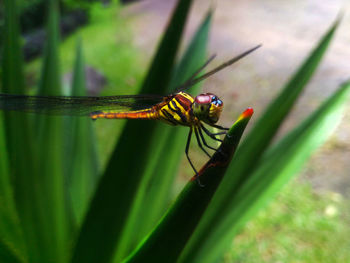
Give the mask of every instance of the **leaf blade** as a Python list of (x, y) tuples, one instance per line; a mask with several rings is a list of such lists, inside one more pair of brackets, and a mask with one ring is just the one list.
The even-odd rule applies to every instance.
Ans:
[(252, 109), (247, 109), (234, 124), (228, 132), (222, 144), (212, 157), (203, 167), (199, 172), (199, 179), (202, 186), (196, 181), (196, 177), (193, 177), (180, 194), (174, 204), (168, 211), (157, 227), (143, 243), (125, 262), (131, 263), (134, 262), (152, 262), (156, 261), (163, 262), (176, 262), (183, 248), (195, 229), (218, 186), (223, 178), (229, 163), (236, 149), (244, 130), (250, 119), (253, 113)]
[(224, 242), (229, 244), (233, 236), (261, 207), (266, 205), (278, 192), (304, 165), (314, 151), (326, 141), (339, 123), (344, 111), (346, 102), (349, 101), (350, 87), (350, 83), (346, 83), (329, 98), (312, 114), (297, 127), (289, 133), (265, 153), (259, 165), (250, 177), (237, 192), (230, 201), (230, 206), (233, 212), (226, 217), (225, 221), (215, 233), (216, 246), (209, 243), (212, 252), (205, 258), (198, 258), (196, 262), (212, 262), (218, 259), (224, 251)]
[(339, 23), (337, 20), (326, 33), (315, 48), (290, 80), (277, 98), (273, 101), (253, 128), (239, 148), (235, 158), (228, 169), (228, 173), (235, 174), (235, 177), (226, 177), (218, 190), (218, 195), (214, 196), (213, 200), (199, 227), (181, 257), (180, 262), (204, 262), (210, 255), (206, 244), (215, 244), (211, 238), (211, 236), (219, 227), (224, 220), (226, 215), (230, 214), (229, 208), (228, 204), (232, 198), (232, 193), (236, 193), (249, 177), (256, 167), (255, 165), (260, 159), (284, 119), (290, 111), (296, 100), (316, 69), (325, 53), (331, 41)]
[[(69, 189), (67, 195), (70, 196), (70, 206), (72, 210), (74, 224), (73, 229), (79, 229), (89, 204), (93, 192), (97, 182), (99, 166), (98, 163), (96, 149), (96, 140), (92, 125), (92, 120), (88, 118), (69, 117), (64, 120), (64, 127), (66, 142), (65, 150), (66, 178)], [(71, 92), (69, 95), (76, 96), (86, 96), (85, 67), (81, 40), (78, 39), (76, 47), (76, 58), (74, 67)]]
[[(137, 243), (141, 241), (146, 235), (156, 224), (164, 213), (170, 201), (170, 195), (176, 173), (174, 172), (177, 168), (180, 158), (183, 154), (185, 145), (184, 140), (187, 132), (182, 128), (162, 125), (157, 127), (154, 132), (152, 146), (154, 156), (150, 159), (136, 195), (132, 211), (131, 210), (127, 225), (124, 230), (122, 246), (118, 247), (116, 258), (120, 260), (127, 255), (126, 250), (129, 254)], [(174, 91), (174, 87), (181, 84), (199, 68), (204, 61), (207, 48), (211, 18), (212, 15), (210, 11), (198, 28), (189, 45), (176, 68), (169, 86), (169, 92)], [(143, 218), (141, 225), (139, 218)]]
[[(82, 227), (75, 249), (73, 253), (72, 262), (109, 262), (113, 256), (115, 246), (117, 246), (124, 225), (128, 216), (135, 192), (138, 186), (144, 167), (146, 166), (149, 152), (145, 151), (136, 153), (131, 148), (140, 149), (149, 149), (150, 141), (155, 128), (155, 124), (151, 122), (128, 121), (124, 129), (105, 171), (101, 179)], [(179, 42), (190, 6), (193, 1), (180, 0), (173, 14), (173, 17), (161, 42), (157, 53), (154, 59), (150, 70), (142, 87), (142, 94), (152, 93), (161, 94), (165, 92), (170, 76)], [(100, 241), (102, 239), (106, 241), (103, 245)], [(94, 246), (94, 250), (87, 249)], [(135, 160), (138, 162), (136, 167)], [(142, 130), (142, 136), (139, 135)], [(114, 209), (118, 206), (118, 210)]]
[[(50, 262), (53, 258), (55, 262), (66, 262), (67, 257), (68, 239), (68, 221), (65, 192), (64, 189), (65, 184), (63, 166), (63, 117), (41, 116), (35, 116), (38, 148), (38, 164), (40, 168), (38, 172), (38, 202), (43, 210), (38, 215), (40, 218), (40, 231), (43, 236), (40, 246), (40, 258), (39, 262)], [(60, 41), (59, 20), (59, 8), (57, 0), (49, 0), (48, 7), (47, 40), (44, 52), (44, 58), (42, 68), (41, 78), (38, 91), (39, 95), (62, 95), (62, 88), (60, 78), (59, 45)]]
[[(2, 147), (2, 171), (1, 175), (2, 187), (1, 191), (6, 205), (1, 222), (5, 224), (1, 228), (1, 236), (6, 239), (10, 247), (19, 252), (24, 262), (28, 258), (35, 258), (38, 252), (38, 248), (35, 243), (31, 242), (34, 239), (39, 239), (38, 234), (34, 231), (37, 219), (34, 215), (33, 210), (38, 211), (39, 207), (31, 205), (35, 202), (35, 184), (32, 179), (36, 173), (36, 166), (35, 168), (36, 157), (34, 145), (32, 141), (32, 136), (30, 122), (26, 115), (12, 112), (4, 112), (4, 124), (1, 128), (5, 127), (2, 140), (6, 140), (6, 146)], [(2, 67), (3, 72), (2, 84), (3, 92), (7, 93), (24, 94), (23, 62), (20, 44), (20, 37), (16, 2), (7, 0), (4, 3), (5, 10), (4, 43)], [(13, 189), (10, 183), (13, 179)], [(11, 174), (13, 178), (9, 178)]]

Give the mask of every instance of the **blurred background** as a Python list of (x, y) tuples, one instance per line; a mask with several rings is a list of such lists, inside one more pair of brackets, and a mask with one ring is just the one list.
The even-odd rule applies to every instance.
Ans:
[[(350, 2), (340, 1), (311, 1), (286, 2), (274, 1), (237, 1), (233, 3), (229, 1), (195, 1), (187, 30), (189, 38), (209, 8), (215, 8), (210, 40), (210, 54), (217, 54), (217, 58), (212, 63), (212, 67), (257, 44), (263, 44), (262, 48), (233, 66), (219, 73), (205, 81), (203, 85), (203, 91), (216, 93), (225, 102), (225, 109), (220, 123), (228, 126), (234, 117), (246, 107), (250, 106), (255, 109), (255, 115), (252, 121), (258, 118), (262, 111), (292, 74), (325, 31), (346, 8)], [(336, 37), (324, 61), (281, 132), (284, 133), (305, 117), (336, 89), (339, 84), (346, 79), (350, 71), (350, 65), (348, 61), (350, 37), (347, 29), (350, 23), (350, 18), (346, 12)], [(305, 170), (304, 174), (317, 189), (328, 189), (349, 196), (350, 184), (350, 130), (348, 114), (332, 139), (313, 159), (309, 166)], [(132, 17), (132, 26), (134, 44), (150, 59), (162, 29), (165, 26), (175, 1), (157, 1), (141, 1), (137, 4), (130, 5), (125, 10), (125, 15)]]
[[(317, 42), (339, 15), (344, 15), (334, 40), (321, 66), (279, 133), (284, 134), (307, 116), (349, 76), (350, 68), (350, 33), (349, 1), (333, 0), (319, 1), (313, 0), (278, 1), (274, 0), (256, 1), (213, 1), (197, 0), (192, 7), (190, 19), (186, 29), (185, 43), (191, 36), (210, 8), (214, 9), (210, 41), (210, 54), (218, 54), (208, 68), (212, 68), (226, 60), (258, 44), (263, 44), (261, 48), (234, 65), (218, 73), (203, 83), (202, 91), (215, 93), (223, 100), (225, 105), (220, 124), (228, 127), (246, 107), (254, 107), (255, 113), (252, 122), (259, 117), (266, 106), (279, 91)], [(233, 249), (225, 257), (226, 262), (237, 262), (241, 253), (252, 262), (346, 262), (350, 260), (349, 246), (350, 226), (350, 111), (348, 110), (342, 122), (328, 142), (315, 154), (297, 179), (293, 180), (268, 207), (252, 220), (232, 244)], [(61, 0), (61, 29), (62, 33), (61, 62), (64, 84), (70, 82), (77, 37), (82, 39), (87, 68), (88, 89), (91, 95), (136, 94), (175, 4), (175, 0), (122, 1), (118, 3), (111, 1), (85, 1)], [(41, 53), (45, 38), (45, 18), (42, 14), (43, 0), (21, 0), (19, 4), (26, 65), (26, 82), (29, 93), (38, 81), (41, 64)], [(123, 121), (100, 120), (96, 127), (98, 138), (98, 150), (102, 169), (118, 137)], [(174, 196), (192, 175), (192, 171), (184, 155), (174, 190)], [(193, 143), (191, 151), (196, 166), (203, 164), (207, 159)], [(0, 13), (0, 27), (3, 21)]]

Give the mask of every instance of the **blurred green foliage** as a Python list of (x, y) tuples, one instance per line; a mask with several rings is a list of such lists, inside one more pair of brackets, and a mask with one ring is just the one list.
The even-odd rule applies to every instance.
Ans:
[[(136, 94), (140, 87), (140, 83), (145, 72), (144, 63), (142, 60), (141, 51), (130, 45), (132, 38), (131, 31), (128, 27), (128, 19), (121, 17), (119, 13), (121, 8), (119, 4), (114, 4), (107, 8), (98, 3), (91, 5), (90, 14), (90, 22), (88, 26), (82, 28), (76, 33), (69, 37), (61, 44), (60, 49), (61, 70), (63, 74), (71, 73), (75, 58), (74, 52), (77, 40), (81, 39), (83, 43), (84, 60), (86, 66), (92, 67), (102, 74), (107, 80), (105, 87), (101, 90), (101, 95), (130, 94)], [(103, 167), (107, 161), (112, 150), (122, 130), (123, 125), (125, 124), (125, 120), (116, 121), (100, 120), (95, 125), (97, 140), (98, 153), (99, 159)], [(42, 60), (40, 58), (31, 62), (25, 66), (26, 80), (27, 78), (26, 86), (29, 93), (33, 94), (40, 77), (39, 73), (41, 68)], [(65, 92), (70, 87), (69, 83), (63, 83)]]
[[(203, 188), (195, 181), (190, 181), (172, 207), (163, 215), (172, 197), (172, 190), (180, 156), (183, 156), (185, 131), (182, 127), (171, 127), (153, 122), (99, 120), (93, 123), (87, 119), (63, 119), (59, 117), (40, 117), (6, 112), (1, 116), (0, 139), (0, 262), (121, 262), (127, 257), (130, 262), (156, 262), (158, 254), (165, 258), (161, 262), (209, 262), (220, 261), (224, 252), (229, 249), (231, 240), (256, 212), (264, 206), (300, 169), (312, 152), (324, 142), (339, 121), (350, 85), (346, 82), (318, 109), (286, 136), (271, 146), (270, 142), (323, 57), (337, 27), (335, 23), (271, 105), (238, 150), (233, 162), (220, 163), (214, 158), (203, 171), (210, 179)], [(204, 62), (211, 18), (209, 12), (180, 59), (177, 53), (191, 1), (179, 0), (142, 85), (140, 81), (145, 69), (141, 67), (136, 49), (130, 47), (130, 37), (124, 19), (120, 18), (118, 3), (107, 9), (97, 4), (90, 5), (91, 24), (60, 45), (58, 29), (58, 1), (50, 0), (48, 41), (44, 58), (25, 66), (26, 86), (22, 77), (23, 65), (20, 54), (20, 39), (15, 1), (5, 0), (7, 11), (2, 83), (2, 90), (10, 93), (83, 94), (84, 82), (84, 65), (90, 65), (102, 72), (108, 79), (108, 88), (102, 94), (134, 94), (138, 92), (164, 94), (168, 93), (190, 76)], [(340, 244), (350, 230), (335, 216), (327, 218), (334, 207), (323, 212), (323, 208), (328, 200), (303, 205), (293, 218), (286, 217), (285, 209), (302, 203), (311, 196), (309, 188), (301, 187), (296, 191), (287, 189), (283, 204), (272, 205), (268, 211), (258, 217), (251, 233), (241, 234), (226, 259), (261, 262), (267, 256), (261, 248), (273, 246), (255, 238), (267, 232), (285, 246), (294, 246), (294, 236), (267, 225), (275, 222), (280, 225), (299, 226), (296, 236), (308, 233), (312, 236), (306, 243), (300, 242), (294, 247), (316, 244), (333, 246), (342, 258), (346, 259), (348, 255)], [(290, 256), (290, 261), (301, 260), (318, 262), (329, 256), (316, 246), (310, 253)], [(73, 82), (62, 85), (60, 72), (68, 72), (74, 63)], [(97, 156), (95, 150), (94, 127), (102, 141)], [(326, 242), (327, 235), (331, 232), (339, 234), (340, 242)], [(286, 250), (267, 259), (285, 261)], [(214, 175), (225, 175), (222, 185)], [(103, 164), (98, 170), (100, 158)], [(226, 138), (223, 147), (228, 147)], [(36, 88), (28, 90), (28, 85)]]
[[(21, 25), (21, 32), (27, 33), (33, 30), (44, 27), (46, 20), (47, 16), (43, 15), (42, 11), (47, 7), (47, 2), (49, 1), (43, 0), (18, 0), (17, 2), (18, 8), (18, 12)], [(94, 4), (95, 0), (90, 1), (88, 0), (60, 0), (61, 13), (64, 14), (70, 11), (78, 8), (87, 10), (90, 6)], [(0, 5), (0, 29), (4, 23), (4, 5)]]
[(349, 200), (344, 199), (340, 194), (333, 192), (317, 192), (311, 187), (309, 183), (299, 179), (294, 179), (291, 183), (286, 186), (282, 190), (266, 209), (259, 212), (236, 237), (229, 252), (225, 254), (224, 263), (239, 262), (314, 262), (325, 263), (332, 262), (336, 263), (347, 262), (350, 258), (350, 242), (349, 238), (350, 232), (350, 227), (348, 223), (350, 219), (350, 211)]

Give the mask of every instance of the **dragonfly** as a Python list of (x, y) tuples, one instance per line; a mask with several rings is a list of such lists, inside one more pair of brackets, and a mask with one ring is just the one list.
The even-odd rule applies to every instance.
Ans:
[[(190, 78), (181, 85), (176, 88), (174, 93), (164, 96), (151, 94), (143, 95), (91, 96), (38, 96), (7, 94), (0, 94), (0, 110), (13, 111), (51, 115), (66, 116), (89, 116), (92, 120), (103, 119), (136, 119), (159, 120), (171, 125), (179, 125), (189, 127), (189, 131), (185, 151), (186, 156), (197, 177), (198, 173), (189, 155), (189, 148), (191, 141), (193, 131), (194, 132), (198, 145), (203, 152), (210, 158), (211, 156), (204, 147), (216, 151), (216, 149), (208, 144), (203, 136), (203, 132), (216, 141), (223, 141), (216, 136), (226, 134), (228, 129), (216, 124), (218, 121), (223, 108), (223, 101), (218, 98), (215, 94), (209, 93), (203, 93), (194, 97), (185, 91), (191, 87), (241, 59), (260, 47), (262, 45), (258, 45), (225, 62), (212, 70), (200, 76), (198, 76), (207, 65), (214, 59), (215, 55), (211, 56)], [(220, 132), (213, 133), (203, 125), (206, 124), (220, 130)]]

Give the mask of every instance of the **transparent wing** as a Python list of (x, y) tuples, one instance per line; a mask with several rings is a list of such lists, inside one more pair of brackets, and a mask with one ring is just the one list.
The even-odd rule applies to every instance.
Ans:
[(156, 95), (131, 95), (109, 96), (96, 97), (78, 96), (32, 96), (22, 95), (0, 94), (0, 110), (17, 111), (32, 113), (36, 113), (52, 115), (62, 115), (81, 116), (88, 115), (92, 112), (98, 111), (119, 112), (131, 110), (146, 109), (162, 101), (164, 97)]
[(200, 72), (214, 59), (216, 55), (211, 56), (190, 78), (181, 85), (176, 88), (177, 92), (186, 90), (192, 86), (200, 82), (213, 75), (219, 71), (233, 64), (249, 54), (257, 49), (261, 47), (261, 45), (258, 45), (254, 47), (227, 61), (210, 71), (198, 77), (197, 77)]

